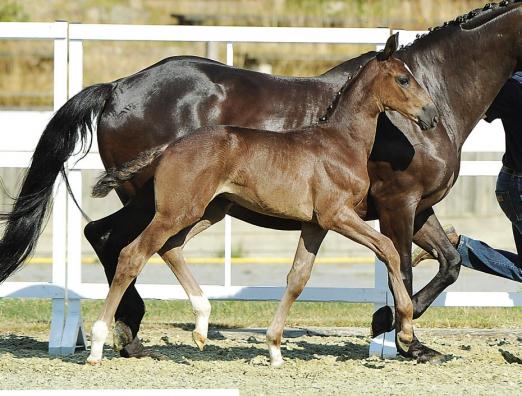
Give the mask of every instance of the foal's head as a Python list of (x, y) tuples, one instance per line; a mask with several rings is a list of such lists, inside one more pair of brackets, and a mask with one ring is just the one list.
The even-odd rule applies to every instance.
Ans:
[(398, 112), (407, 118), (415, 122), (424, 130), (435, 127), (438, 121), (437, 110), (430, 96), (417, 82), (408, 66), (402, 61), (392, 56), (398, 47), (398, 33), (393, 35), (389, 38), (383, 51), (377, 55), (376, 59), (368, 64), (368, 71), (376, 73), (371, 87), (374, 98), (377, 102), (380, 109), (385, 110), (390, 109)]

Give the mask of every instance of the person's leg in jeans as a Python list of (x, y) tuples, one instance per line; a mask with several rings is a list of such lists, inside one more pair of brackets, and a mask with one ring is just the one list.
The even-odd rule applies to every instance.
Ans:
[[(522, 268), (517, 254), (499, 249), (495, 249), (483, 242), (461, 235), (459, 241), (457, 248), (462, 258), (462, 265), (484, 272), (517, 281), (522, 282)], [(522, 253), (522, 235), (519, 230), (522, 226), (522, 204), (520, 187), (522, 184), (522, 176), (511, 174), (502, 170), (497, 178), (496, 194), (499, 205), (505, 214), (512, 223), (512, 228), (516, 247), (518, 253)]]
[[(520, 225), (516, 225), (512, 224), (512, 229), (515, 243), (518, 255), (519, 258), (522, 253), (522, 234), (519, 230)], [(522, 264), (518, 258), (517, 264), (522, 267)]]
[(481, 241), (470, 238), (461, 234), (457, 248), (462, 260), (462, 265), (479, 271), (517, 281), (522, 283), (522, 268), (518, 266), (518, 255), (511, 252), (493, 248)]
[[(452, 226), (447, 232), (451, 242), (456, 244), (456, 248), (461, 256), (462, 261), (462, 265), (479, 271), (517, 281), (522, 282), (522, 266), (519, 260), (519, 255), (508, 251), (493, 248), (481, 241), (469, 237), (465, 235), (458, 236)], [(522, 176), (510, 174), (502, 170), (498, 176), (497, 183), (496, 194), (499, 205), (508, 218), (512, 223), (512, 230), (518, 254), (522, 253), (522, 202)], [(414, 255), (413, 265), (431, 256), (428, 252), (417, 253), (417, 251)]]

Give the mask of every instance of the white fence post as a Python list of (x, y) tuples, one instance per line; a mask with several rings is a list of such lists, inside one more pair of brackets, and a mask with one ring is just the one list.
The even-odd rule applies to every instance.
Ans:
[[(52, 283), (56, 286), (62, 288), (65, 294), (66, 284), (66, 226), (66, 205), (67, 195), (63, 179), (60, 174), (55, 183), (54, 191), (53, 214), (52, 213), (53, 224), (52, 245), (53, 243), (52, 255), (53, 259), (52, 276)], [(55, 28), (59, 37), (54, 39), (54, 78), (53, 85), (54, 99), (53, 108), (56, 112), (67, 100), (67, 90), (68, 78), (67, 74), (68, 50), (68, 22), (58, 21), (55, 24)], [(52, 313), (50, 333), (49, 350), (49, 355), (59, 355), (61, 352), (61, 342), (65, 320), (65, 295), (62, 298), (55, 298), (52, 302)]]
[[(82, 252), (81, 248), (82, 234), (82, 215), (75, 202), (82, 207), (82, 170), (74, 166), (83, 153), (79, 153), (77, 156), (70, 158), (67, 164), (68, 170), (67, 174), (70, 187), (74, 197), (69, 194), (67, 196), (67, 266), (66, 291), (77, 289), (81, 283), (81, 264)], [(85, 348), (87, 344), (81, 314), (81, 299), (75, 295), (66, 294), (66, 317), (61, 345), (61, 355), (68, 355), (73, 354), (77, 347)], [(83, 42), (79, 40), (69, 40), (68, 89), (68, 97), (71, 98), (82, 90), (83, 84)]]
[[(395, 345), (395, 332), (393, 329), (392, 331), (379, 335), (371, 340), (369, 351), (369, 356), (378, 356), (384, 358), (388, 358), (395, 357), (397, 353)], [(374, 311), (376, 311), (384, 306), (391, 306), (393, 311), (393, 304), (394, 304), (388, 284), (388, 271), (385, 264), (377, 257), (375, 259), (375, 271), (374, 284), (376, 289), (385, 291), (385, 299), (384, 303), (378, 303), (374, 304)], [(380, 231), (379, 221), (375, 220), (375, 229)]]

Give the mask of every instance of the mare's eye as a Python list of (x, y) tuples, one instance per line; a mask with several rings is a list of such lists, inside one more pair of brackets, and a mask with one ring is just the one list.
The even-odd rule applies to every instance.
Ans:
[(407, 87), (409, 84), (410, 79), (406, 76), (397, 76), (396, 79), (397, 83), (403, 87)]

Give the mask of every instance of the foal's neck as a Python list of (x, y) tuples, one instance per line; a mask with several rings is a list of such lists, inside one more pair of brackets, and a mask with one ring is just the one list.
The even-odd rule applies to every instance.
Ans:
[(347, 140), (350, 145), (363, 151), (368, 158), (374, 142), (376, 133), (377, 119), (379, 114), (383, 109), (380, 105), (375, 92), (375, 71), (369, 69), (365, 66), (361, 71), (355, 80), (349, 85), (344, 88), (335, 111), (332, 114), (326, 126), (331, 133), (334, 133), (343, 139)]

